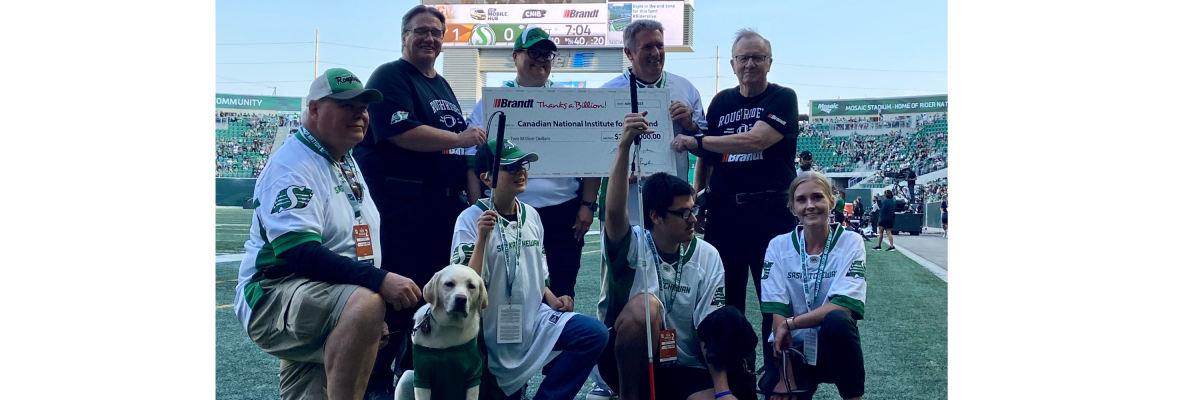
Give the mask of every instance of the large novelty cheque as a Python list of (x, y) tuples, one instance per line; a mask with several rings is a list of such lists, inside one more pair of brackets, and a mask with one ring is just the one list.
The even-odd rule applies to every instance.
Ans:
[[(611, 171), (626, 114), (631, 112), (630, 89), (595, 89), (511, 88), (483, 88), (483, 120), (486, 124), (494, 111), (502, 111), (506, 116), (505, 138), (524, 150), (537, 153), (540, 158), (529, 171), (530, 177), (607, 177)], [(676, 173), (675, 156), (669, 145), (673, 135), (673, 126), (669, 116), (669, 93), (667, 89), (638, 89), (638, 111), (648, 111), (646, 118), (654, 133), (642, 136), (642, 168), (645, 175), (661, 172)], [(496, 138), (498, 128), (498, 115), (488, 128), (490, 138)]]

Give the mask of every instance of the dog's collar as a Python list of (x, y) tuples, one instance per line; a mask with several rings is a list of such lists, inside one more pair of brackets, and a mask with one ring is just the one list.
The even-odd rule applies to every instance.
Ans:
[(431, 321), (435, 323), (432, 313), (431, 314), (432, 307), (426, 310), (425, 316), (423, 320), (420, 324), (413, 328), (413, 332), (415, 333), (419, 330), (423, 334), (429, 334), (432, 326)]

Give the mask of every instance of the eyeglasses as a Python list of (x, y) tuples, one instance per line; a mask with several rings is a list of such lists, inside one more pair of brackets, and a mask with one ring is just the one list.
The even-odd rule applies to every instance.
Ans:
[(343, 164), (339, 164), (344, 177), (350, 184), (352, 192), (356, 199), (357, 200), (361, 201), (363, 195), (361, 187), (357, 180), (355, 180), (355, 173), (347, 165)]
[(444, 31), (437, 29), (418, 28), (414, 29), (410, 29), (409, 31), (414, 33), (418, 38), (423, 37), (427, 35), (432, 35), (433, 40), (439, 41), (443, 40), (444, 35)]
[(518, 162), (506, 165), (501, 165), (501, 169), (509, 173), (513, 174), (517, 173), (522, 169), (528, 169), (531, 163), (527, 161)]
[(769, 56), (763, 55), (739, 55), (734, 57), (737, 63), (745, 65), (748, 61), (753, 60), (755, 64), (760, 64), (770, 57)]
[(530, 49), (526, 49), (525, 51), (530, 58), (537, 60), (541, 60), (550, 61), (554, 59), (557, 55), (557, 53), (552, 51), (548, 52), (544, 52), (536, 50)]
[(678, 216), (685, 220), (689, 219), (692, 216), (698, 214), (700, 207), (696, 206), (690, 209), (674, 210), (666, 210), (667, 213), (673, 214)]

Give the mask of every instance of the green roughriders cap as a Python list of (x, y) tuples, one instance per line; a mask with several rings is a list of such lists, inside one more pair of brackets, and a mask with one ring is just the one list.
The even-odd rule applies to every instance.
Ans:
[[(532, 162), (537, 161), (539, 157), (536, 153), (522, 151), (521, 149), (508, 140), (504, 140), (504, 145), (501, 149), (500, 165), (508, 165), (523, 161), (527, 161)], [(475, 166), (479, 172), (491, 168), (495, 155), (495, 150), (497, 141), (492, 139), (478, 148), (476, 154)], [(481, 170), (478, 168), (485, 168)]]
[(531, 27), (524, 30), (515, 40), (514, 51), (528, 48), (540, 41), (547, 41), (553, 50), (557, 52), (557, 47), (551, 39), (549, 33), (538, 27)]
[(308, 100), (317, 100), (327, 97), (340, 100), (347, 100), (356, 98), (366, 94), (368, 103), (380, 103), (383, 99), (383, 95), (375, 89), (365, 89), (361, 80), (348, 70), (341, 68), (333, 68), (326, 71), (315, 79), (311, 85)]

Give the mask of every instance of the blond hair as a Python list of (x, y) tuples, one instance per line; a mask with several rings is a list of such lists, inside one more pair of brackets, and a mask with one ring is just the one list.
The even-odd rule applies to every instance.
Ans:
[(831, 210), (836, 205), (832, 192), (832, 186), (828, 178), (822, 173), (815, 171), (802, 171), (791, 183), (787, 192), (788, 198), (788, 206), (789, 210), (793, 215), (797, 214), (795, 208), (795, 191), (799, 185), (807, 181), (813, 181), (819, 186), (826, 199), (829, 203)]

